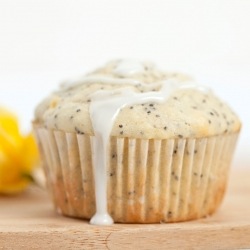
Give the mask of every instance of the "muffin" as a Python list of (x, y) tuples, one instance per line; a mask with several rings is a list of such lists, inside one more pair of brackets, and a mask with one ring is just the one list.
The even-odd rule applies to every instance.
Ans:
[(151, 63), (125, 60), (115, 60), (77, 80), (63, 83), (60, 88), (45, 99), (37, 106), (33, 123), (47, 181), (48, 188), (51, 192), (56, 210), (63, 215), (87, 219), (93, 224), (109, 225), (114, 222), (127, 223), (152, 223), (185, 221), (205, 217), (215, 212), (222, 200), (226, 188), (230, 164), (241, 125), (237, 115), (208, 88), (198, 84), (188, 76), (182, 74), (170, 73), (161, 70)]

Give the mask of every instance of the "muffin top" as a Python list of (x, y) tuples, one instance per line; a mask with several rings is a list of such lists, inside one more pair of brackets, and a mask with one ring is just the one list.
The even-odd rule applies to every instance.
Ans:
[(149, 62), (139, 62), (128, 60), (115, 60), (77, 80), (63, 83), (58, 90), (53, 93), (39, 104), (35, 111), (35, 117), (34, 124), (37, 126), (42, 126), (49, 129), (60, 130), (67, 132), (75, 132), (79, 134), (84, 134), (93, 135), (99, 131), (94, 127), (110, 126), (110, 135), (112, 136), (148, 139), (191, 138), (207, 137), (222, 134), (238, 132), (241, 125), (237, 115), (232, 111), (230, 107), (215, 96), (212, 91), (194, 82), (190, 77), (183, 74), (165, 72), (159, 69), (153, 64)]

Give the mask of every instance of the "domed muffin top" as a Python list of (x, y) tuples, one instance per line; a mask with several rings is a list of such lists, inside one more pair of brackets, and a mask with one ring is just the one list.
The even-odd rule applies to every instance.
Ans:
[(222, 134), (238, 132), (241, 125), (237, 115), (232, 111), (230, 107), (215, 96), (212, 91), (195, 83), (190, 77), (182, 74), (163, 72), (149, 62), (140, 62), (129, 60), (115, 60), (77, 80), (73, 82), (66, 82), (60, 86), (60, 88), (40, 103), (36, 108), (34, 124), (37, 126), (43, 126), (49, 129), (60, 130), (67, 132), (75, 132), (79, 134), (83, 134), (94, 135), (96, 130), (93, 121), (93, 117), (98, 117), (97, 124), (99, 127), (104, 126), (109, 123), (111, 136), (125, 137), (147, 139), (192, 138), (207, 137)]

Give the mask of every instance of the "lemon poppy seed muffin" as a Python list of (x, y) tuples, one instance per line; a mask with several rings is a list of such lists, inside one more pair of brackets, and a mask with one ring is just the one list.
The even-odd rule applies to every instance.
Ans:
[(77, 80), (65, 83), (36, 107), (34, 125), (49, 189), (50, 189), (58, 212), (69, 216), (90, 219), (92, 224), (110, 224), (114, 221), (125, 223), (150, 223), (183, 221), (200, 218), (213, 213), (221, 202), (226, 187), (228, 172), (234, 149), (241, 125), (237, 115), (209, 89), (194, 82), (189, 76), (161, 71), (151, 63), (121, 60), (115, 60)]

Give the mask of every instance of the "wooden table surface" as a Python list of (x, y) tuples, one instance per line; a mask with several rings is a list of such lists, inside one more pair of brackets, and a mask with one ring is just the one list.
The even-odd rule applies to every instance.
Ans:
[(189, 222), (169, 224), (153, 224), (149, 225), (127, 224), (115, 224), (111, 226), (95, 226), (89, 225), (87, 221), (63, 217), (55, 213), (47, 193), (43, 190), (33, 187), (25, 193), (14, 197), (0, 196), (0, 249), (23, 249), (27, 250), (32, 249), (217, 249), (250, 249), (250, 172), (243, 171), (239, 172), (232, 172), (227, 193), (222, 206), (216, 214), (208, 218)]

